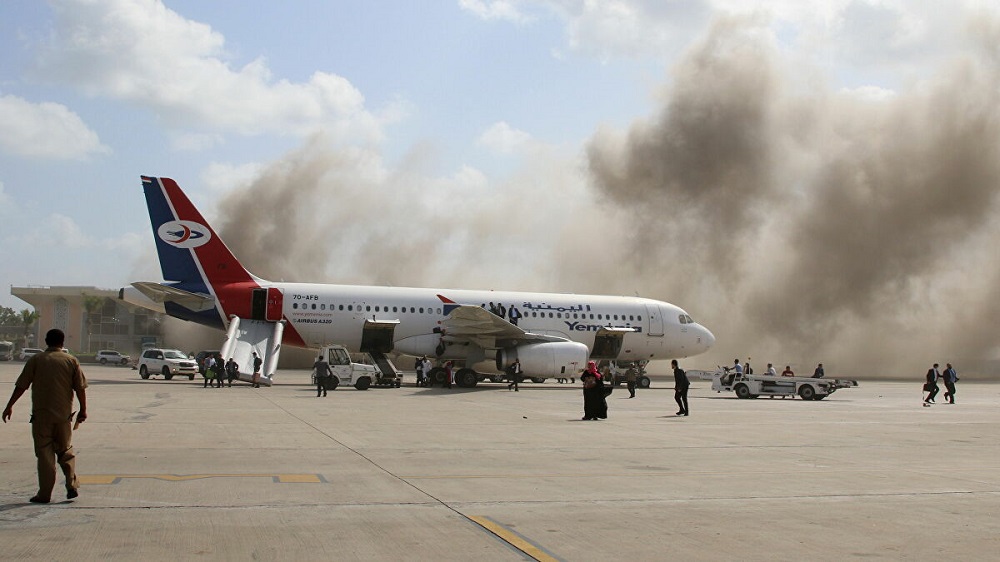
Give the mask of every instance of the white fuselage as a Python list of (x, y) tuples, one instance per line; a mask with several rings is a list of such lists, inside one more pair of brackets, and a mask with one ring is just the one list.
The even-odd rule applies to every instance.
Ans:
[(359, 349), (364, 321), (398, 322), (393, 337), (396, 351), (410, 355), (432, 354), (437, 340), (435, 334), (445, 316), (445, 303), (436, 295), (441, 295), (459, 304), (489, 307), (489, 303), (502, 304), (509, 309), (512, 304), (520, 311), (519, 327), (527, 332), (557, 336), (581, 343), (592, 349), (595, 333), (602, 327), (630, 328), (634, 331), (625, 335), (622, 349), (618, 358), (622, 360), (652, 360), (688, 357), (702, 353), (710, 348), (715, 338), (709, 330), (691, 320), (685, 311), (669, 303), (644, 298), (544, 293), (309, 284), (273, 283), (269, 286), (282, 292), (282, 314), (309, 348), (338, 343), (355, 352)]

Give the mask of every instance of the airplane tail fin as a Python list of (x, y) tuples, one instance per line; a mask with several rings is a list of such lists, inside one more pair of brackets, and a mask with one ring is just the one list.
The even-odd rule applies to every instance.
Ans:
[(164, 281), (175, 282), (175, 286), (190, 292), (214, 295), (219, 285), (243, 282), (255, 283), (259, 280), (246, 270), (187, 197), (173, 179), (141, 176)]

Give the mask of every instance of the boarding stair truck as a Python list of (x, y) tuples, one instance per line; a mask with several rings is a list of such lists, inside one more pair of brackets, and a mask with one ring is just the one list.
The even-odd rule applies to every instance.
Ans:
[(839, 389), (859, 386), (857, 380), (802, 377), (774, 376), (762, 374), (748, 374), (737, 373), (729, 368), (721, 367), (714, 371), (687, 371), (689, 378), (712, 380), (712, 389), (718, 392), (733, 391), (739, 399), (754, 399), (764, 395), (771, 396), (793, 397), (797, 395), (804, 400), (822, 400)]
[(611, 380), (614, 385), (618, 386), (626, 383), (628, 369), (636, 369), (636, 388), (650, 388), (651, 380), (646, 371), (647, 361), (627, 361), (603, 360), (598, 363), (598, 369), (601, 373), (605, 367), (608, 367), (611, 376)]
[[(384, 355), (380, 358), (371, 357), (376, 364), (357, 363), (352, 361), (350, 354), (344, 346), (338, 345), (330, 345), (322, 348), (319, 354), (326, 359), (330, 366), (332, 378), (326, 390), (334, 390), (337, 386), (344, 385), (354, 386), (358, 390), (367, 390), (371, 385), (397, 388), (401, 386), (401, 378), (391, 363)], [(384, 369), (390, 369), (393, 374), (385, 374)], [(316, 384), (314, 372), (313, 377), (313, 384)], [(385, 365), (378, 365), (380, 359)]]

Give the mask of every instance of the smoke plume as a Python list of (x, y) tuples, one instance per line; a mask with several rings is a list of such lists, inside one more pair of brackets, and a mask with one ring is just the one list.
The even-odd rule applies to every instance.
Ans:
[(634, 124), (625, 136), (601, 131), (587, 147), (595, 187), (608, 199), (646, 218), (636, 223), (624, 254), (678, 266), (682, 273), (651, 280), (646, 290), (684, 302), (717, 332), (720, 362), (748, 356), (807, 369), (822, 361), (843, 373), (896, 376), (919, 372), (932, 362), (985, 359), (996, 351), (998, 281), (1000, 268), (996, 251), (997, 193), (1000, 182), (1000, 94), (995, 42), (986, 40), (921, 83), (884, 100), (849, 93), (805, 88), (790, 77), (777, 52), (750, 20), (730, 19), (718, 22), (675, 68), (674, 83), (658, 116)]
[(275, 280), (620, 294), (637, 294), (678, 304), (715, 332), (718, 340), (713, 353), (686, 361), (690, 367), (707, 367), (752, 355), (759, 370), (767, 361), (806, 371), (823, 361), (829, 374), (862, 377), (919, 376), (931, 362), (954, 362), (958, 368), (996, 358), (1000, 316), (1000, 262), (996, 248), (1000, 226), (996, 193), (1000, 184), (1000, 86), (997, 26), (983, 22), (969, 50), (891, 96), (875, 97), (835, 90), (801, 76), (815, 73), (784, 60), (767, 29), (754, 19), (722, 18), (680, 59), (663, 91), (661, 108), (623, 132), (604, 127), (593, 134), (583, 156), (535, 145), (522, 170), (495, 183), (471, 168), (438, 178), (433, 148), (419, 145), (391, 169), (374, 149), (336, 150), (321, 136), (266, 168), (251, 185), (233, 192), (221, 204), (221, 235), (253, 273)]

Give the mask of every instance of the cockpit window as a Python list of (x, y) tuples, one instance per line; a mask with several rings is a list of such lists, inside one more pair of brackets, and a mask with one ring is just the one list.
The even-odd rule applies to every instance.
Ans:
[(689, 316), (687, 315), (684, 315), (687, 321), (687, 323), (692, 324), (696, 322)]
[(687, 319), (686, 315), (682, 315), (684, 314), (678, 316), (680, 324), (687, 324)]

